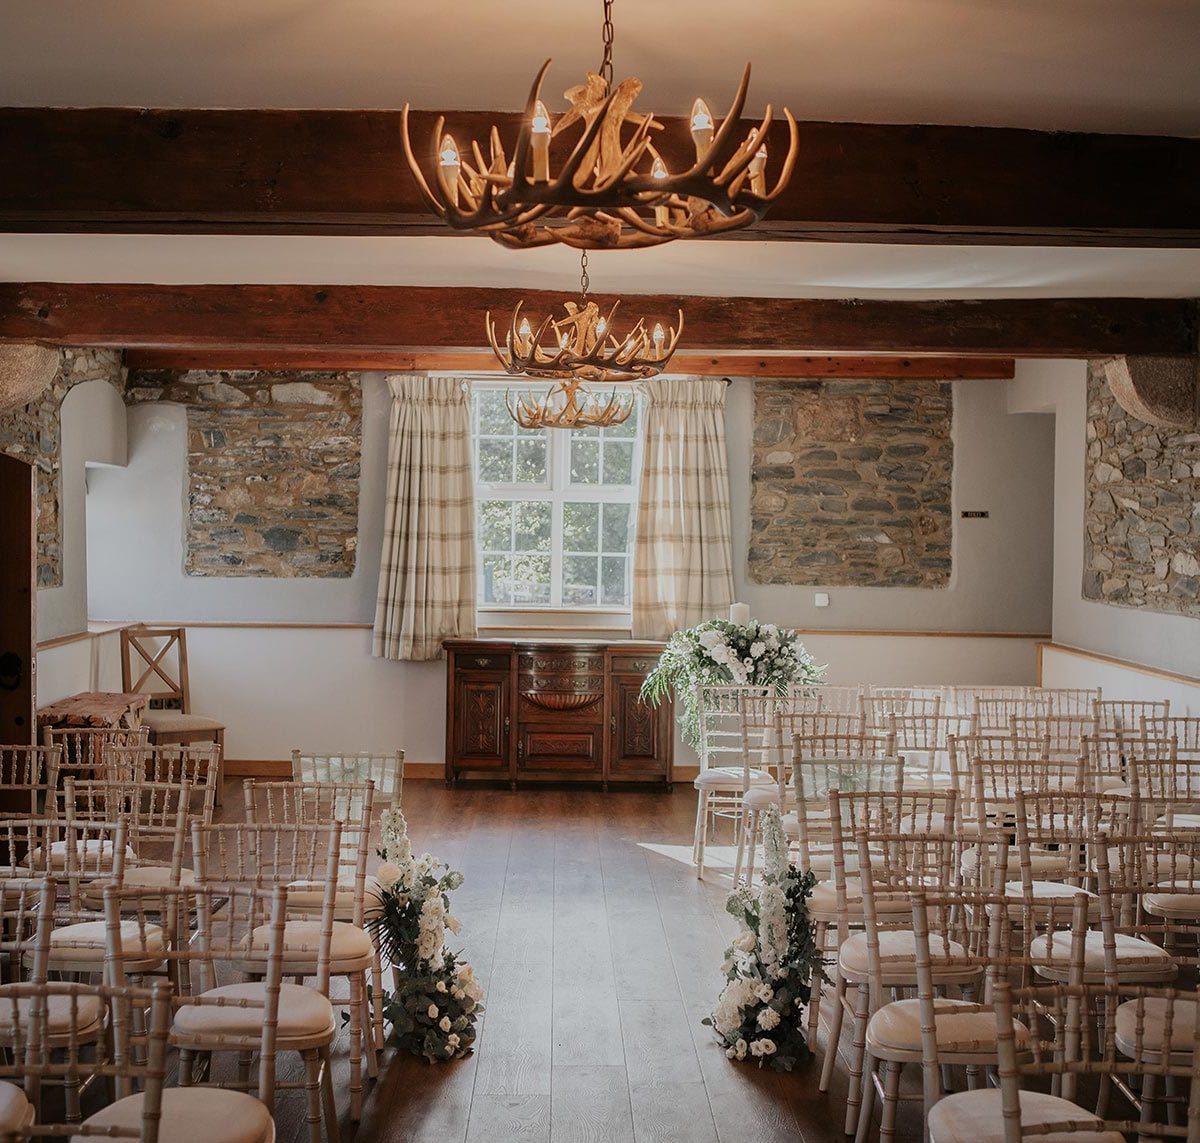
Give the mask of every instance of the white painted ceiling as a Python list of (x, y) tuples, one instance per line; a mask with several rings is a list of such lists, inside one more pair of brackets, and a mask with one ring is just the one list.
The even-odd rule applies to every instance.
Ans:
[[(593, 252), (589, 263), (593, 288), (599, 292), (764, 296), (909, 298), (1083, 296), (1196, 296), (1200, 291), (1200, 250), (966, 247), (734, 241), (693, 242), (636, 251)], [(568, 249), (555, 247), (515, 252), (483, 239), (443, 237), (36, 235), (0, 234), (0, 281), (375, 284), (548, 288), (574, 292), (578, 279), (578, 255)]]
[[(683, 114), (698, 92), (720, 106), (735, 85), (744, 61), (753, 60), (755, 108), (768, 98), (789, 105), (799, 118), (967, 124), (1200, 135), (1200, 7), (1195, 0), (734, 0), (616, 0), (616, 74), (638, 73), (646, 83), (643, 104), (662, 113)], [(600, 0), (217, 0), (4, 0), (0, 5), (0, 104), (238, 107), (375, 107), (518, 108), (542, 59), (556, 59), (547, 91), (559, 93), (599, 60)]]

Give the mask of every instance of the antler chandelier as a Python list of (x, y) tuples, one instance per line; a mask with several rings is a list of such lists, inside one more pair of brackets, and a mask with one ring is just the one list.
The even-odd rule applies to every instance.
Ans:
[[(546, 61), (534, 81), (510, 160), (495, 126), (490, 131), (487, 156), (475, 140), (464, 155), (439, 115), (432, 134), (433, 189), (415, 158), (409, 131), (409, 104), (402, 112), (402, 141), (408, 163), (426, 203), (454, 229), (481, 232), (507, 247), (528, 248), (560, 242), (581, 249), (637, 248), (743, 228), (761, 219), (792, 176), (798, 145), (796, 122), (788, 109), (783, 109), (789, 128), (789, 148), (775, 183), (768, 191), (766, 135), (774, 114), (768, 104), (763, 120), (741, 140), (739, 127), (751, 71), (747, 64), (729, 112), (718, 126), (703, 99), (695, 100), (689, 122), (696, 159), (685, 169), (672, 175), (652, 136), (664, 128), (653, 116), (631, 110), (643, 83), (632, 76), (613, 86), (611, 0), (604, 0), (603, 61), (598, 73), (588, 73), (586, 82), (563, 93), (571, 106), (555, 123), (540, 95), (550, 60)], [(579, 136), (552, 177), (550, 145), (575, 127)]]
[(675, 327), (667, 328), (657, 321), (649, 330), (643, 317), (623, 336), (616, 335), (613, 319), (620, 304), (617, 300), (605, 314), (589, 297), (588, 255), (581, 253), (580, 301), (566, 301), (564, 317), (546, 316), (535, 329), (522, 313), (523, 302), (516, 305), (501, 346), (490, 310), (486, 315), (487, 336), (497, 358), (508, 374), (563, 379), (540, 396), (531, 391), (513, 401), (511, 391), (506, 397), (509, 413), (524, 428), (571, 428), (620, 424), (632, 414), (634, 394), (618, 397), (616, 390), (605, 400), (585, 388), (584, 382), (620, 384), (654, 376), (665, 368), (674, 352), (684, 325), (681, 309)]

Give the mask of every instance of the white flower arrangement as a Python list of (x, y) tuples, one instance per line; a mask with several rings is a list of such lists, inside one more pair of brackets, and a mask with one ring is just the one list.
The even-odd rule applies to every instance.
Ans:
[(375, 874), (379, 887), (379, 910), (369, 923), (380, 951), (391, 963), (397, 974), (397, 991), (385, 996), (385, 1015), (392, 1024), (394, 1037), (402, 1047), (431, 1061), (455, 1059), (470, 1052), (476, 1039), (476, 1025), (484, 994), (471, 966), (446, 946), (446, 932), (460, 933), (461, 923), (449, 913), (448, 894), (462, 885), (462, 874), (449, 869), (428, 853), (414, 858), (404, 816), (398, 808), (383, 814), (381, 862)]
[(783, 693), (794, 685), (821, 681), (825, 668), (815, 663), (793, 630), (752, 620), (742, 625), (727, 620), (710, 620), (672, 635), (652, 672), (645, 678), (640, 697), (654, 707), (673, 694), (679, 704), (679, 718), (686, 742), (697, 747), (701, 731), (695, 691), (698, 685), (743, 685)]
[(824, 976), (820, 951), (816, 946), (807, 903), (815, 881), (811, 872), (802, 873), (790, 863), (778, 807), (771, 807), (764, 817), (764, 865), (762, 886), (757, 892), (743, 886), (733, 892), (727, 901), (726, 910), (739, 920), (740, 930), (724, 957), (725, 984), (713, 1013), (702, 1022), (714, 1029), (729, 1059), (742, 1061), (749, 1057), (770, 1068), (789, 1071), (812, 1055), (805, 1039), (805, 1014), (814, 978)]

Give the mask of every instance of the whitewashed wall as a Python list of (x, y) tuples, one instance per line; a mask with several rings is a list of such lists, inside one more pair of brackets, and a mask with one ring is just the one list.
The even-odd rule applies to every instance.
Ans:
[(1048, 687), (1101, 687), (1105, 698), (1118, 699), (1153, 700), (1170, 699), (1172, 715), (1200, 716), (1200, 682), (1191, 683), (1130, 665), (1105, 661), (1070, 647), (1049, 645), (1042, 648), (1042, 683)]

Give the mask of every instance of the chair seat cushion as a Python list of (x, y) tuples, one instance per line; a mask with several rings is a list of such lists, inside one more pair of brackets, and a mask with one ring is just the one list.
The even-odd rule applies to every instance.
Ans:
[[(106, 954), (105, 921), (97, 920), (66, 925), (51, 930), (49, 955), (52, 967), (67, 964), (82, 966), (102, 963)], [(120, 938), (126, 971), (143, 970), (159, 964), (166, 946), (163, 930), (155, 925), (140, 926), (134, 919), (121, 922)], [(77, 971), (88, 971), (80, 966)]]
[[(989, 1059), (996, 1058), (996, 1015), (990, 1010), (979, 1011), (977, 1005), (972, 1002), (939, 997), (935, 1002), (935, 1028), (939, 1055), (960, 1055)], [(866, 1034), (868, 1050), (877, 1056), (912, 1056), (915, 1060), (922, 1057), (920, 1000), (908, 999), (885, 1004), (871, 1017)], [(1029, 1040), (1029, 1030), (1018, 1021), (1014, 1021), (1014, 1032), (1019, 1047)]]
[[(1192, 1058), (1198, 1010), (1197, 1000), (1178, 996), (1173, 1002), (1165, 997), (1147, 997), (1142, 1000), (1129, 1000), (1118, 1007), (1115, 1020), (1115, 1042), (1118, 1049), (1127, 1056), (1133, 1057), (1138, 1050), (1139, 1038), (1137, 1030), (1140, 1021), (1143, 1027), (1140, 1043), (1140, 1057), (1150, 1063), (1159, 1063), (1165, 1046), (1171, 1053), (1171, 1063), (1186, 1065)], [(1169, 1010), (1171, 1017), (1170, 1035), (1167, 1039), (1167, 1017)]]
[(743, 796), (743, 805), (749, 809), (762, 811), (773, 805), (780, 805), (780, 796), (777, 784), (772, 783), (771, 785), (752, 786)]
[(1188, 878), (1160, 882), (1155, 891), (1145, 894), (1142, 901), (1145, 911), (1153, 915), (1181, 919), (1193, 919), (1200, 918), (1200, 880)]
[[(310, 881), (301, 881), (288, 884), (288, 910), (295, 912), (310, 912), (319, 916), (324, 904), (324, 886)], [(336, 920), (352, 921), (355, 909), (355, 887), (351, 884), (339, 884), (336, 890), (334, 907)], [(364, 901), (364, 918), (378, 915), (382, 910), (381, 887), (376, 877), (369, 875), (365, 878)]]
[[(190, 887), (195, 883), (195, 871), (182, 867), (178, 878), (173, 878), (170, 866), (147, 865), (143, 866), (127, 866), (121, 882), (121, 896), (138, 897), (143, 891), (145, 896), (150, 897), (164, 889), (175, 886)], [(103, 908), (103, 889), (111, 881), (98, 879), (82, 887), (83, 902), (89, 907)]]
[[(694, 780), (693, 784), (696, 790), (741, 792), (744, 788), (746, 774), (742, 767), (710, 767), (700, 772)], [(777, 789), (777, 779), (769, 773), (752, 768), (749, 773), (750, 784), (764, 785), (769, 784)]]
[[(321, 939), (321, 921), (291, 920), (285, 923), (283, 960), (285, 975), (305, 966), (315, 966)], [(373, 946), (369, 934), (363, 929), (348, 923), (334, 921), (330, 952), (331, 971), (346, 971), (349, 965), (358, 966), (364, 961), (368, 966), (373, 956)], [(270, 943), (270, 927), (265, 925), (255, 929), (251, 938), (253, 951), (265, 955)]]
[(0, 1132), (9, 1132), (28, 1126), (33, 1122), (34, 1109), (21, 1088), (10, 1082), (0, 1080)]
[[(916, 934), (909, 929), (881, 931), (878, 935), (881, 961), (881, 978), (884, 986), (916, 985)], [(966, 951), (961, 944), (934, 936), (930, 938), (933, 951), (933, 975), (936, 982), (962, 982), (977, 979), (982, 973), (980, 966), (967, 959)], [(867, 933), (856, 933), (843, 942), (838, 951), (838, 966), (842, 976), (851, 983), (866, 982), (869, 973)], [(954, 964), (954, 958), (962, 958), (962, 964)]]
[[(73, 1025), (81, 1042), (90, 1042), (102, 1034), (104, 1007), (99, 996), (86, 994), (73, 997), (57, 993), (47, 997), (45, 1008), (48, 1030), (51, 1037), (66, 1035)], [(12, 1000), (5, 1000), (0, 1006), (0, 1037), (11, 1037)], [(33, 998), (20, 998), (15, 1002), (19, 1021), (25, 1025), (33, 1003), (41, 1003)], [(72, 1009), (72, 999), (75, 1003)]]
[[(243, 1037), (256, 1041), (261, 1037), (266, 986), (264, 982), (247, 982), (213, 988), (203, 993), (203, 997), (252, 1002), (248, 1005), (183, 1004), (177, 1011), (172, 1028), (174, 1040), (218, 1036)], [(328, 1036), (332, 1039), (335, 1029), (333, 1008), (328, 998), (315, 989), (291, 983), (282, 983), (279, 1006), (278, 1038), (282, 1041)]]
[[(931, 1143), (1004, 1143), (1005, 1136), (1000, 1089), (985, 1089), (951, 1094), (942, 1099), (929, 1111), (928, 1124)], [(1024, 1127), (1065, 1123), (1101, 1123), (1095, 1116), (1073, 1102), (1047, 1093), (1020, 1091), (1021, 1122)], [(1035, 1135), (1039, 1143), (1125, 1143), (1121, 1132), (1075, 1130)]]
[(224, 723), (206, 716), (174, 710), (144, 710), (142, 714), (142, 722), (154, 733), (222, 731), (226, 728)]
[[(1118, 979), (1122, 982), (1160, 982), (1175, 979), (1177, 967), (1170, 953), (1151, 942), (1131, 935), (1119, 933), (1115, 935), (1115, 955)], [(1068, 930), (1055, 933), (1052, 943), (1045, 934), (1033, 938), (1029, 947), (1030, 958), (1044, 962), (1036, 966), (1037, 973), (1048, 980), (1068, 983), (1072, 936)], [(1084, 939), (1084, 983), (1103, 984), (1105, 977), (1104, 933), (1092, 930), (1087, 932)]]
[[(1070, 919), (1075, 897), (1082, 893), (1089, 899), (1087, 915), (1089, 921), (1098, 920), (1100, 915), (1100, 899), (1094, 892), (1052, 880), (1032, 880), (1028, 886), (1032, 899), (1032, 911), (1042, 918), (1051, 915)], [(1012, 919), (1020, 921), (1024, 907), (1025, 888), (1021, 880), (1005, 882), (1004, 896), (1014, 898), (1014, 904), (1010, 907), (1009, 914)]]
[[(162, 1093), (162, 1114), (159, 1139), (172, 1143), (270, 1143), (275, 1137), (274, 1123), (264, 1104), (246, 1093), (209, 1087), (191, 1086), (164, 1089)], [(83, 1125), (94, 1128), (122, 1128), (135, 1132), (141, 1129), (144, 1095), (140, 1093), (119, 1100), (86, 1119)], [(94, 1135), (73, 1137), (72, 1143), (91, 1143)]]
[[(1056, 876), (1068, 872), (1070, 867), (1070, 857), (1060, 851), (1030, 850), (1031, 873), (1035, 878), (1052, 879)], [(978, 847), (973, 846), (963, 851), (960, 866), (962, 874), (967, 877), (972, 877), (978, 872), (979, 856)], [(1008, 851), (1006, 878), (1013, 880), (1019, 879), (1021, 874), (1021, 859), (1019, 851), (1010, 847)]]
[[(837, 896), (835, 883), (831, 881), (820, 881), (814, 887), (809, 900), (809, 912), (812, 919), (829, 922), (836, 921), (838, 917)], [(907, 893), (878, 892), (875, 903), (877, 914), (905, 914), (911, 911), (911, 900)], [(846, 904), (850, 919), (862, 921), (864, 914), (861, 879), (847, 877), (846, 882)]]
[[(112, 839), (91, 838), (75, 843), (75, 868), (85, 873), (90, 871), (98, 872), (112, 868), (115, 854)], [(49, 850), (48, 865), (46, 855), (40, 847), (31, 851), (25, 863), (32, 870), (48, 868), (53, 872), (66, 871), (68, 855), (66, 840), (51, 843)], [(130, 863), (136, 861), (136, 853), (131, 847), (125, 846), (125, 862)]]

